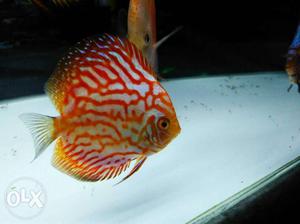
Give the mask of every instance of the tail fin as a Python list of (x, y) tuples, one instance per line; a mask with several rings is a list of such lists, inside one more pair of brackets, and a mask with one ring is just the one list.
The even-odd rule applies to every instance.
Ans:
[(55, 140), (54, 133), (54, 118), (52, 117), (47, 116), (33, 113), (29, 113), (27, 114), (22, 114), (21, 113), (20, 118), (25, 124), (31, 133), (32, 136), (34, 141), (35, 149), (35, 156), (33, 160), (35, 160), (51, 143)]

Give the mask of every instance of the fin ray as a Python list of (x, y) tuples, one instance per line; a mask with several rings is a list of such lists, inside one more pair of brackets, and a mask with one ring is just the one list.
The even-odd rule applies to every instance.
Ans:
[(64, 83), (66, 83), (66, 81), (67, 75), (66, 75), (63, 73), (61, 73), (61, 69), (59, 66), (50, 77), (46, 83), (44, 89), (46, 90), (45, 91), (58, 111), (61, 113), (63, 112), (63, 101), (65, 97), (65, 88)]
[(83, 181), (90, 181), (92, 182), (106, 180), (112, 178), (116, 175), (116, 176), (120, 174), (119, 170), (121, 166), (124, 172), (123, 167), (128, 167), (131, 161), (131, 160), (116, 165), (95, 167), (91, 167), (88, 165), (83, 165), (82, 161), (79, 161), (67, 154), (63, 144), (63, 141), (60, 137), (56, 143), (56, 146), (52, 161), (52, 165), (57, 169), (62, 172), (78, 180)]
[(168, 39), (179, 31), (184, 27), (182, 26), (180, 26), (176, 28), (171, 32), (162, 38), (154, 44), (154, 48), (156, 48), (156, 49), (160, 46)]
[(117, 185), (121, 183), (127, 179), (139, 170), (142, 166), (147, 158), (145, 155), (142, 155), (138, 157), (135, 165), (128, 175), (125, 176), (121, 181), (114, 185)]
[(54, 131), (54, 121), (53, 123), (54, 118), (52, 117), (47, 116), (33, 113), (29, 113), (25, 114), (21, 114), (19, 117), (23, 121), (25, 125), (29, 130), (33, 138), (35, 147), (35, 156), (33, 160), (35, 160), (51, 143), (55, 140)]

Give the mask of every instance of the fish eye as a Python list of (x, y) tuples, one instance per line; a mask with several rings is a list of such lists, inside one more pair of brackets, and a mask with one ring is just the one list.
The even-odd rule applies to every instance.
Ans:
[(170, 124), (170, 120), (168, 118), (164, 117), (163, 117), (159, 119), (157, 125), (158, 123), (158, 128), (162, 130), (167, 130), (169, 128)]
[(148, 45), (150, 42), (150, 37), (148, 33), (144, 36), (145, 43), (146, 42)]

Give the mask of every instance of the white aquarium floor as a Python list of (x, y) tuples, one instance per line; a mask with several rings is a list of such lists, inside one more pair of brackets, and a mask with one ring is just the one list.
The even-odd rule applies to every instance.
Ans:
[[(0, 191), (3, 197), (10, 183), (19, 177), (31, 177), (42, 184), (47, 195), (47, 201), (44, 209), (39, 216), (26, 221), (26, 223), (103, 223), (107, 224), (120, 223), (136, 224), (145, 223), (184, 223), (222, 201), (300, 155), (300, 96), (295, 87), (288, 94), (287, 89), (289, 85), (286, 75), (278, 72), (242, 76), (182, 79), (163, 83), (170, 94), (178, 114), (182, 130), (181, 134), (163, 151), (149, 158), (139, 172), (121, 184), (113, 186), (118, 180), (92, 183), (79, 182), (59, 172), (51, 166), (52, 145), (36, 160), (32, 163), (34, 152), (31, 136), (18, 118), (19, 114), (26, 112), (35, 112), (50, 115), (56, 115), (54, 107), (45, 95), (13, 101), (0, 102), (0, 131), (1, 135), (0, 152)], [(1, 223), (20, 223), (24, 221), (15, 217), (9, 213), (2, 199), (0, 206)]]

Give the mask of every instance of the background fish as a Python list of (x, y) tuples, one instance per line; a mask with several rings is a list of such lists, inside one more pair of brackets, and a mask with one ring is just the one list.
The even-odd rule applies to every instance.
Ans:
[(20, 117), (30, 129), (35, 142), (36, 152), (35, 158), (39, 156), (51, 142), (57, 139), (53, 160), (53, 165), (61, 171), (81, 180), (90, 181), (109, 179), (119, 175), (127, 168), (132, 160), (136, 160), (136, 165), (123, 180), (129, 177), (141, 167), (147, 157), (162, 150), (169, 142), (179, 134), (180, 128), (173, 105), (168, 94), (156, 79), (153, 71), (139, 50), (127, 40), (122, 40), (113, 36), (106, 35), (86, 39), (76, 44), (58, 64), (55, 71), (46, 84), (46, 91), (60, 113), (60, 116), (55, 118), (36, 114), (25, 114)]
[(146, 57), (153, 68), (157, 67), (156, 49), (154, 46), (157, 40), (156, 27), (156, 15), (155, 0), (130, 0), (128, 12), (128, 39), (138, 47), (142, 51), (144, 56)]
[(147, 59), (150, 64), (155, 71), (158, 72), (157, 53), (157, 48), (166, 40), (171, 36), (181, 29), (182, 27), (177, 28), (169, 34), (157, 42), (156, 13), (155, 0), (130, 0), (128, 12), (128, 39), (133, 43), (141, 50), (143, 54)]
[[(300, 24), (299, 24), (294, 38), (289, 48), (287, 56), (286, 69), (286, 71), (288, 75), (291, 82), (298, 85), (298, 92), (300, 92)], [(291, 85), (288, 89), (288, 92), (292, 87), (292, 83)]]

